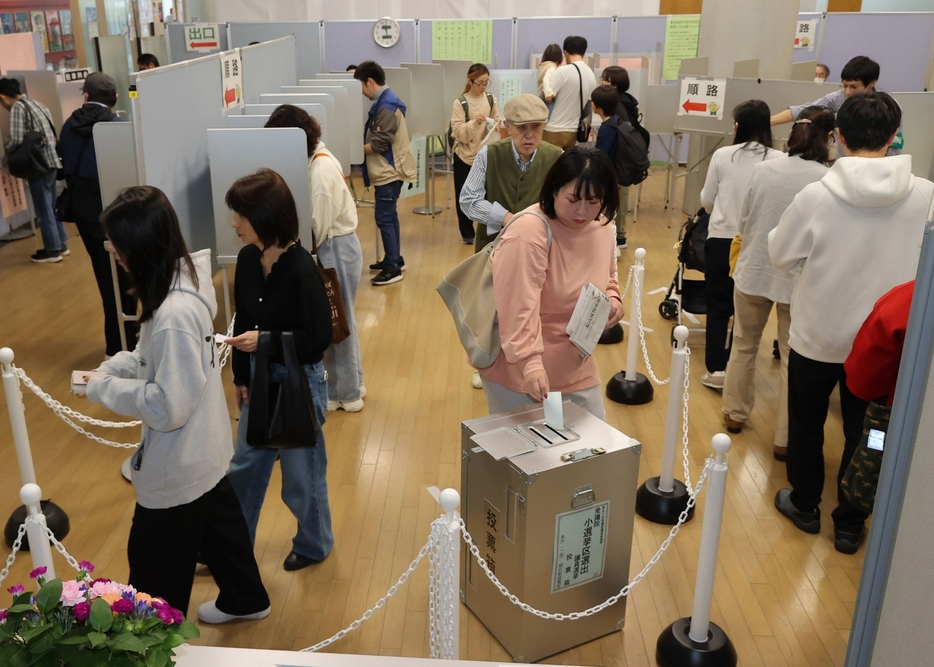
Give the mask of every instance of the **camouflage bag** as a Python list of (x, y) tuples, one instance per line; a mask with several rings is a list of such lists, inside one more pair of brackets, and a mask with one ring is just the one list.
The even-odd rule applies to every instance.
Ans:
[(848, 465), (841, 482), (841, 488), (849, 503), (858, 509), (872, 514), (883, 454), (882, 446), (889, 423), (891, 408), (870, 402), (864, 418), (863, 435)]

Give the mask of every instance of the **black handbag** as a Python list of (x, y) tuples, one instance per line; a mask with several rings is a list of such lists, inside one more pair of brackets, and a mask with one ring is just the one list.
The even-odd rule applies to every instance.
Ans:
[(576, 140), (580, 143), (586, 143), (589, 137), (590, 127), (588, 122), (592, 114), (592, 107), (590, 99), (585, 105), (583, 97), (583, 90), (582, 75), (576, 64), (572, 65), (577, 72), (580, 84), (580, 114), (578, 127), (576, 133)]
[[(253, 447), (265, 449), (284, 449), (316, 447), (318, 426), (313, 401), (306, 374), (298, 359), (292, 332), (260, 332), (255, 357), (255, 366), (250, 392), (247, 431), (247, 443)], [(277, 347), (281, 348), (286, 374), (281, 382), (272, 381), (269, 364)]]
[(28, 180), (49, 174), (54, 166), (48, 164), (44, 152), (44, 148), (47, 142), (44, 131), (36, 131), (36, 126), (30, 106), (27, 101), (22, 101), (27, 116), (26, 130), (22, 142), (8, 153), (8, 171), (12, 176)]

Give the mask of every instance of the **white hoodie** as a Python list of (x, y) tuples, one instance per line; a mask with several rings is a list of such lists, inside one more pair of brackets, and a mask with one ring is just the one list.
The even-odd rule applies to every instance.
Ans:
[(180, 271), (170, 292), (149, 321), (142, 323), (139, 344), (133, 352), (120, 352), (97, 369), (108, 373), (107, 377), (89, 379), (87, 397), (122, 415), (142, 420), (142, 445), (133, 458), (133, 483), (139, 505), (151, 509), (162, 509), (190, 503), (208, 492), (224, 477), (233, 453), (230, 420), (214, 343), (213, 319), (217, 311), (210, 262), (210, 249), (191, 253), (199, 284), (195, 287), (186, 270)]
[(877, 300), (893, 287), (915, 278), (927, 214), (934, 190), (934, 183), (911, 175), (911, 155), (879, 158), (845, 157), (837, 160), (821, 181), (806, 186), (795, 198), (769, 236), (769, 253), (772, 265), (799, 273), (791, 304), (790, 346), (799, 354), (813, 360), (829, 363), (844, 363), (856, 334)]

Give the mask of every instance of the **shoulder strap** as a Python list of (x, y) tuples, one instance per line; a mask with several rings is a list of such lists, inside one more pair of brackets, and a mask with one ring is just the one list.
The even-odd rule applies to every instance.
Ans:
[(469, 107), (468, 103), (462, 94), (458, 99), (460, 100), (465, 116), (465, 122), (470, 123), (469, 112)]
[(514, 222), (521, 217), (525, 215), (531, 215), (537, 217), (545, 224), (547, 236), (547, 244), (550, 251), (553, 239), (553, 232), (549, 221), (541, 212), (525, 210), (518, 213), (505, 225), (494, 240), (491, 252), (494, 251), (506, 229)]
[(582, 76), (579, 68), (575, 62), (570, 65), (574, 67), (578, 75), (580, 84), (579, 88), (580, 96), (580, 118), (582, 119), (584, 115), (583, 87)]
[(490, 92), (486, 93), (486, 94), (491, 113), (491, 115), (493, 110), (495, 101), (493, 96)]

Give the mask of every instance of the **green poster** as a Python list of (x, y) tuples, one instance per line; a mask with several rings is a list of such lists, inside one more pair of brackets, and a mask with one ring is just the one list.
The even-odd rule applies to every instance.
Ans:
[(432, 24), (432, 58), (438, 60), (463, 60), (476, 63), (491, 64), (493, 60), (492, 43), (492, 20), (460, 20), (452, 21), (434, 20)]
[(682, 59), (696, 57), (698, 48), (700, 21), (700, 15), (668, 15), (666, 23), (666, 28), (662, 80), (676, 80)]

